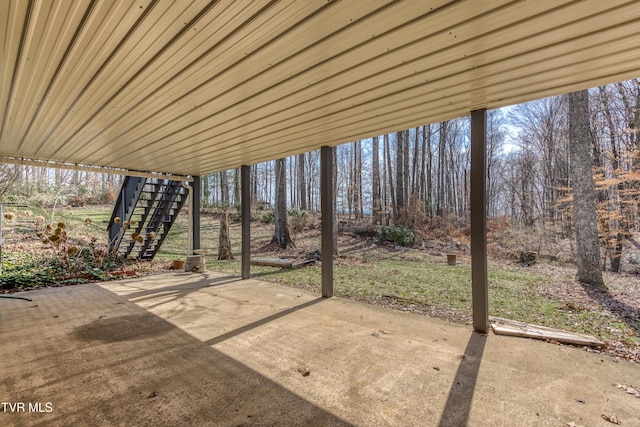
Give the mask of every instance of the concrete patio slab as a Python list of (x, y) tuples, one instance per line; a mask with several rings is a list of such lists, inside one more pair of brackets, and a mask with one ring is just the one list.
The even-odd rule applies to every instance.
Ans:
[(524, 426), (611, 426), (602, 416), (614, 416), (626, 426), (640, 426), (640, 400), (613, 385), (640, 386), (640, 365), (572, 348), (521, 338), (475, 334), (466, 326), (336, 298), (326, 299), (299, 290), (255, 280), (243, 280), (215, 273), (174, 273), (106, 283), (46, 289), (20, 294), (34, 301), (0, 299), (0, 400), (0, 425), (223, 425), (263, 425)]

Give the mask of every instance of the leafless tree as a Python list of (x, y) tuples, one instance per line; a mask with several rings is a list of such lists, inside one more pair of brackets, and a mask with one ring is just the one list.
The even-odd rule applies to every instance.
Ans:
[(577, 262), (578, 266), (577, 277), (579, 281), (587, 284), (604, 287), (604, 282), (599, 262), (600, 257), (593, 177), (593, 162), (591, 156), (591, 150), (592, 140), (589, 119), (589, 104), (588, 91), (584, 90), (568, 94), (569, 114), (569, 125), (571, 172), (573, 192), (573, 200), (575, 224)]
[(276, 190), (275, 221), (274, 235), (271, 241), (281, 248), (284, 249), (292, 245), (293, 243), (291, 239), (288, 226), (287, 211), (287, 195), (286, 172), (286, 158), (275, 160), (275, 169), (276, 183), (275, 188)]

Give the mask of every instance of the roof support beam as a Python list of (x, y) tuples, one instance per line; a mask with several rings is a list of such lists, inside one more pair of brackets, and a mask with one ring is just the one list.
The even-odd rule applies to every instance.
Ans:
[(129, 169), (98, 166), (43, 160), (36, 160), (23, 158), (4, 156), (0, 156), (0, 162), (10, 164), (58, 169), (73, 170), (96, 173), (100, 173), (148, 178), (176, 180), (186, 182), (191, 182), (194, 178), (190, 176), (169, 174), (158, 172), (138, 171)]
[(250, 279), (250, 213), (251, 209), (250, 192), (250, 166), (242, 165), (240, 170), (241, 180), (241, 243), (242, 247), (241, 252), (241, 275), (242, 279)]
[(201, 191), (201, 181), (199, 176), (193, 176), (193, 181), (191, 184), (191, 189), (189, 197), (192, 197), (191, 209), (190, 214), (192, 218), (192, 242), (193, 250), (199, 250), (201, 247), (201, 223), (200, 219)]
[(475, 332), (486, 333), (488, 329), (488, 285), (487, 262), (486, 217), (487, 213), (486, 204), (486, 109), (471, 111), (471, 162), (470, 185), (471, 241), (472, 285), (473, 324)]
[(321, 214), (321, 244), (322, 282), (322, 296), (326, 298), (333, 296), (333, 230), (334, 208), (333, 204), (334, 200), (333, 189), (333, 173), (334, 163), (333, 159), (334, 153), (334, 147), (322, 146), (320, 152), (320, 180)]

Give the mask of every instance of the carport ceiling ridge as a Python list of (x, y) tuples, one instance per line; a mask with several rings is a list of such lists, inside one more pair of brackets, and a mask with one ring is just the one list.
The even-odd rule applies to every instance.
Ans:
[(0, 3), (0, 156), (183, 174), (199, 175), (264, 161), (416, 126), (464, 116), (476, 108), (494, 108), (640, 76), (640, 2), (588, 0), (581, 1), (433, 0), (350, 0), (214, 1), (192, 0), (5, 0)]

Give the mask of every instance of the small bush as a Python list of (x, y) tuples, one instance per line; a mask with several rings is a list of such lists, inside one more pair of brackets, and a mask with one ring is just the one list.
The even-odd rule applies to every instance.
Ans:
[(379, 239), (385, 241), (392, 242), (401, 246), (408, 247), (412, 247), (414, 242), (415, 237), (414, 233), (407, 229), (403, 226), (382, 226), (380, 232)]
[(241, 222), (242, 218), (242, 213), (240, 205), (235, 205), (234, 207), (234, 211), (228, 215), (233, 222)]
[(261, 218), (261, 222), (267, 224), (273, 223), (275, 219), (275, 216), (273, 211), (269, 211), (269, 212), (264, 213)]
[(308, 222), (308, 216), (307, 212), (298, 208), (291, 208), (288, 212), (290, 222), (293, 232), (297, 234), (303, 231), (306, 226)]
[(3, 256), (2, 265), (2, 275), (0, 275), (0, 289), (5, 290), (19, 288), (26, 288), (50, 285), (55, 282), (55, 273), (49, 265), (46, 259), (38, 257), (25, 253), (12, 253), (10, 252)]
[(0, 290), (34, 288), (58, 283), (78, 283), (101, 278), (104, 269), (113, 269), (119, 266), (107, 254), (108, 249), (105, 243), (98, 243), (98, 238), (91, 235), (91, 225), (94, 221), (89, 217), (71, 220), (71, 211), (65, 209), (59, 212), (59, 220), (47, 224), (49, 214), (35, 206), (20, 213), (14, 213), (16, 220), (10, 221), (4, 217), (3, 222), (7, 224), (8, 243), (2, 255), (2, 275), (0, 275)]

